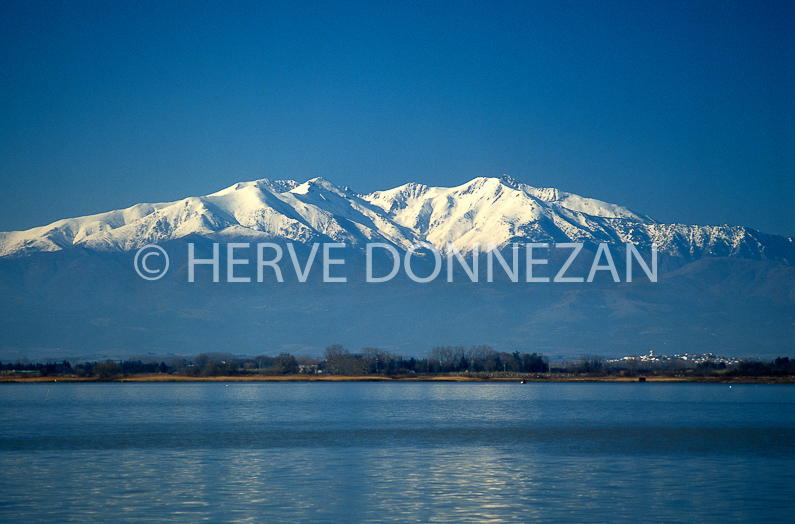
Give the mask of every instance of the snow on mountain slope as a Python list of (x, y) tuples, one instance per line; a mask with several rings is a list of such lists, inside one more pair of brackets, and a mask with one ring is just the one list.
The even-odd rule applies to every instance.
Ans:
[(713, 256), (776, 260), (791, 265), (795, 265), (795, 241), (791, 238), (765, 234), (754, 230), (738, 226), (693, 226), (677, 224), (654, 224), (646, 227), (647, 234), (646, 243), (657, 242), (661, 252), (685, 259), (695, 260), (707, 255)]
[(53, 251), (77, 245), (100, 251), (135, 249), (144, 245), (185, 237), (192, 234), (262, 239), (281, 239), (305, 243), (324, 238), (357, 246), (368, 241), (389, 242), (406, 248), (417, 240), (413, 232), (394, 223), (381, 211), (348, 191), (342, 191), (323, 179), (314, 179), (302, 184), (291, 181), (277, 181), (261, 180), (238, 184), (208, 196), (187, 198), (176, 202), (156, 204), (141, 204), (125, 210), (59, 221), (47, 226), (20, 232), (0, 233), (0, 256), (26, 254), (41, 251)]
[(518, 182), (505, 174), (500, 180), (504, 185), (523, 192), (531, 196), (555, 206), (588, 215), (604, 218), (622, 218), (644, 222), (655, 222), (648, 217), (637, 215), (625, 207), (565, 192), (552, 188), (537, 188)]
[(622, 241), (607, 218), (616, 221), (629, 221), (643, 224), (654, 223), (649, 219), (635, 214), (623, 207), (550, 189), (537, 189), (517, 182), (507, 177), (499, 178), (477, 178), (461, 186), (450, 188), (429, 187), (417, 184), (409, 184), (387, 191), (378, 192), (362, 197), (382, 209), (399, 224), (412, 228), (434, 245), (443, 246), (451, 242), (464, 252), (475, 244), (485, 246), (489, 243), (501, 246), (514, 241), (558, 241)]
[(116, 229), (139, 222), (159, 210), (170, 205), (169, 203), (139, 204), (126, 209), (82, 217), (61, 220), (48, 225), (24, 231), (0, 233), (0, 257), (12, 254), (24, 254), (45, 251), (56, 251), (84, 241), (89, 238), (99, 238)]
[(404, 249), (419, 241), (427, 241), (444, 250), (450, 241), (465, 253), (478, 243), (484, 251), (488, 243), (502, 247), (512, 242), (586, 242), (633, 243), (644, 247), (657, 242), (660, 252), (689, 261), (706, 255), (772, 259), (795, 264), (794, 240), (734, 226), (696, 226), (661, 224), (624, 207), (548, 188), (535, 188), (508, 178), (477, 178), (453, 188), (431, 187), (414, 183), (361, 196), (318, 177), (306, 182), (261, 180), (239, 183), (211, 195), (158, 204), (140, 204), (127, 209), (55, 222), (49, 225), (20, 232), (0, 233), (0, 256), (24, 255), (42, 251), (53, 251), (79, 245), (97, 251), (132, 250), (141, 246), (195, 235), (247, 239), (257, 241), (278, 240), (305, 243), (329, 240), (359, 247), (368, 242), (387, 242)]

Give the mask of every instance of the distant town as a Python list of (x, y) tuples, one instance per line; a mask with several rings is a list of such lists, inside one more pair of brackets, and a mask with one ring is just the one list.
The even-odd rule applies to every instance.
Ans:
[(723, 369), (729, 366), (737, 365), (743, 360), (734, 358), (729, 358), (717, 355), (713, 353), (685, 354), (663, 355), (655, 355), (655, 351), (650, 351), (648, 355), (632, 356), (627, 356), (616, 359), (605, 360), (606, 364), (611, 365), (621, 365), (622, 363), (628, 366), (635, 365), (642, 365), (652, 367), (656, 366), (665, 367), (672, 363), (686, 367), (695, 367), (700, 364), (705, 365), (712, 365), (719, 366)]

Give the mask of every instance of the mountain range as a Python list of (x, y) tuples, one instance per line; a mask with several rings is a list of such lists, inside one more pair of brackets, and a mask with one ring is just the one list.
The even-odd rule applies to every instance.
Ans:
[(214, 194), (167, 203), (139, 204), (122, 210), (59, 221), (49, 225), (20, 232), (0, 233), (0, 258), (66, 249), (78, 246), (98, 252), (125, 251), (195, 235), (268, 241), (276, 239), (300, 243), (332, 241), (360, 247), (369, 242), (385, 242), (404, 249), (424, 240), (441, 249), (453, 242), (464, 253), (476, 245), (485, 246), (490, 243), (502, 247), (510, 243), (551, 242), (632, 243), (644, 247), (656, 242), (659, 252), (688, 262), (707, 255), (772, 260), (791, 265), (795, 260), (795, 244), (791, 238), (765, 234), (739, 226), (695, 226), (676, 224), (661, 224), (646, 216), (637, 214), (624, 207), (548, 188), (538, 189), (506, 177), (498, 178), (477, 178), (459, 187), (443, 188), (411, 183), (389, 190), (360, 195), (318, 177), (306, 182), (261, 180), (237, 184)]
[[(740, 226), (702, 226), (661, 223), (624, 207), (549, 188), (536, 188), (507, 177), (477, 178), (455, 188), (431, 187), (416, 183), (362, 195), (318, 177), (306, 182), (260, 180), (240, 183), (213, 194), (165, 203), (139, 204), (126, 209), (60, 221), (25, 231), (0, 233), (0, 359), (197, 353), (222, 350), (240, 354), (319, 353), (325, 345), (379, 346), (406, 354), (423, 355), (434, 345), (487, 344), (504, 351), (538, 351), (554, 357), (575, 358), (582, 354), (621, 355), (661, 351), (715, 352), (729, 356), (774, 356), (791, 353), (795, 332), (795, 241)], [(582, 284), (491, 282), (441, 278), (424, 286), (401, 277), (381, 286), (359, 280), (367, 243), (388, 244), (401, 254), (422, 241), (444, 251), (450, 243), (468, 257), (490, 244), (507, 255), (513, 245), (582, 243), (589, 254), (575, 261), (571, 270), (586, 275), (600, 243), (606, 243), (618, 261), (630, 242), (648, 258), (652, 244), (656, 245), (660, 270), (659, 281), (616, 282), (609, 277)], [(215, 283), (200, 272), (195, 285), (187, 285), (187, 244), (194, 244), (202, 259), (212, 257), (212, 244), (234, 242), (291, 244), (302, 264), (308, 263), (313, 243), (345, 243), (345, 266), (335, 269), (352, 276), (349, 285), (329, 284), (320, 279), (253, 282), (249, 285)], [(138, 249), (151, 243), (163, 247), (172, 258), (173, 270), (160, 282), (143, 281), (134, 271), (133, 258)], [(567, 256), (549, 253), (549, 269), (559, 267)], [(236, 268), (243, 274), (255, 275), (253, 264)], [(387, 260), (378, 259), (380, 274), (388, 273)]]

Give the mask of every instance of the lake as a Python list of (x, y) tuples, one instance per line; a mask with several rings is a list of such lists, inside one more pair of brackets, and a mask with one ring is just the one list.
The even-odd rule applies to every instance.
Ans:
[(560, 522), (791, 522), (795, 509), (795, 386), (779, 385), (656, 384), (648, 383), (266, 383), (94, 383), (0, 384), (0, 520), (7, 522)]

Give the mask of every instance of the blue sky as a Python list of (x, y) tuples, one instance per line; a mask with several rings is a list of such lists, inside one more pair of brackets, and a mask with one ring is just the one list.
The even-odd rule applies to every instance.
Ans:
[(637, 2), (327, 2), (42, 2), (5, 0), (0, 19), (0, 231), (25, 229), (68, 217), (210, 193), (242, 180), (323, 177), (363, 193), (416, 181), (431, 185), (455, 186), (477, 176), (510, 175), (530, 185), (560, 189), (621, 204), (665, 222), (744, 225), (772, 233), (795, 236), (795, 106), (795, 5), (791, 2)]

